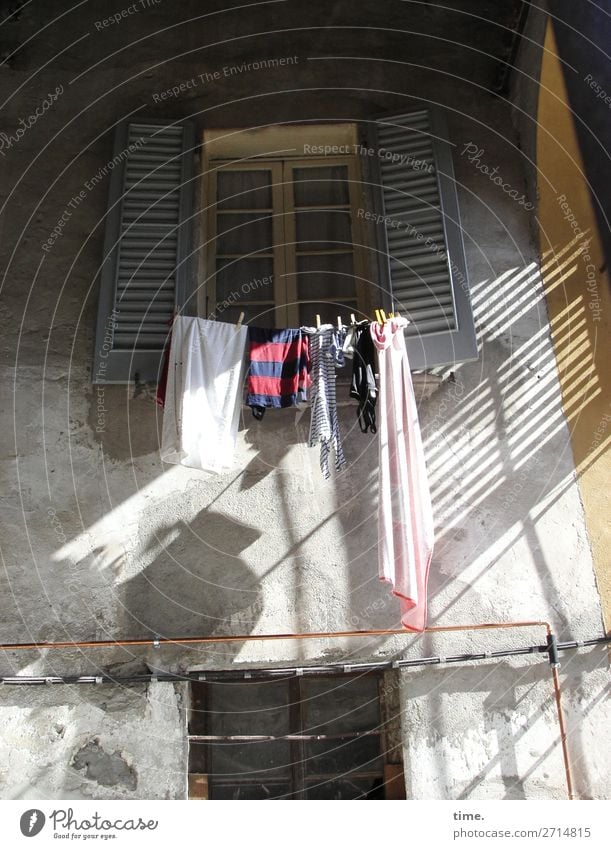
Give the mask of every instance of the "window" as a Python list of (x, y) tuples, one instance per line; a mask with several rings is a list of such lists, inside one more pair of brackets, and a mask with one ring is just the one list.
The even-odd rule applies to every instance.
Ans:
[[(356, 138), (350, 143), (337, 144), (333, 127), (326, 127), (328, 144), (308, 144), (314, 128), (309, 127), (286, 152), (295, 129), (286, 130), (289, 140), (284, 142), (284, 157), (260, 155), (278, 134), (265, 130), (247, 134), (246, 148), (229, 138), (224, 146), (221, 138), (207, 133), (204, 137), (207, 164), (204, 197), (208, 212), (205, 233), (205, 302), (200, 314), (231, 322), (244, 312), (246, 321), (269, 327), (313, 325), (317, 314), (324, 321), (335, 323), (339, 314), (347, 322), (351, 313), (368, 315), (370, 306), (364, 232), (358, 213), (363, 204)], [(334, 149), (349, 153), (342, 156), (298, 156), (299, 151)]]
[(207, 130), (203, 135), (200, 264), (197, 286), (192, 265), (191, 230), (196, 213), (192, 199), (194, 128), (187, 122), (138, 121), (118, 126), (111, 169), (111, 186), (101, 278), (93, 374), (93, 383), (140, 381), (155, 382), (172, 312), (188, 303), (200, 315), (234, 322), (243, 311), (247, 320), (266, 326), (313, 324), (317, 313), (323, 321), (369, 316), (376, 305), (399, 311), (411, 320), (406, 336), (411, 367), (418, 370), (475, 358), (477, 351), (450, 143), (442, 111), (429, 107), (368, 122), (368, 142), (357, 124), (279, 125), (257, 129)]
[(357, 676), (346, 675), (320, 676), (307, 675), (288, 678), (238, 681), (224, 680), (193, 683), (189, 727), (189, 768), (192, 797), (216, 799), (262, 799), (285, 798), (331, 799), (385, 798), (385, 786), (394, 787), (403, 782), (400, 765), (388, 765), (385, 753), (385, 723), (381, 715), (379, 688), (382, 678), (375, 673)]

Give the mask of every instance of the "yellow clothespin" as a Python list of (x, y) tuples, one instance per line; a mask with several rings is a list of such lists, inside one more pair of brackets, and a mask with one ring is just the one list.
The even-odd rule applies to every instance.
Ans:
[(380, 311), (382, 318), (382, 323), (385, 323), (387, 320), (386, 314), (385, 314), (384, 310), (380, 310)]
[(316, 322), (316, 327), (319, 328), (321, 327), (321, 319), (319, 314), (316, 314), (316, 318), (315, 316)]
[(377, 323), (381, 324), (383, 323), (380, 310), (376, 308), (375, 313)]

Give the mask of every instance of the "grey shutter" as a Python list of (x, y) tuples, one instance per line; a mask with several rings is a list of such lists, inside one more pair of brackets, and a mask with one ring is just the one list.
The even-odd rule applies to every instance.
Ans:
[(478, 357), (469, 295), (464, 251), (450, 145), (443, 116), (439, 110), (427, 108), (377, 120), (375, 127), (375, 159), (378, 163), (379, 209), (385, 220), (380, 224), (382, 285), (389, 291), (394, 308), (411, 321), (406, 333), (408, 355), (412, 369), (424, 369)]
[(190, 254), (192, 218), (194, 130), (190, 124), (140, 120), (119, 125), (116, 132), (101, 278), (93, 373), (93, 383), (123, 383), (137, 379), (152, 382), (157, 382), (160, 362), (175, 305), (181, 307), (190, 295)]

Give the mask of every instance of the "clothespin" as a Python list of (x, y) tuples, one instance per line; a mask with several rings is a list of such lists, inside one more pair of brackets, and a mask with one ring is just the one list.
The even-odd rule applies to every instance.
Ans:
[(238, 320), (236, 326), (236, 330), (240, 328), (242, 324), (245, 314), (244, 312), (240, 312)]
[(382, 323), (385, 323), (387, 320), (386, 314), (385, 314), (384, 310), (380, 310), (380, 311), (382, 318)]
[(352, 325), (356, 324), (355, 314), (350, 314), (350, 318), (351, 322)]
[(341, 316), (337, 316), (337, 327), (339, 331), (341, 331), (343, 326)]
[(316, 314), (315, 318), (316, 320), (316, 325), (317, 329), (321, 327), (321, 319), (319, 314)]
[(375, 313), (377, 323), (381, 324), (383, 323), (380, 310), (376, 308)]

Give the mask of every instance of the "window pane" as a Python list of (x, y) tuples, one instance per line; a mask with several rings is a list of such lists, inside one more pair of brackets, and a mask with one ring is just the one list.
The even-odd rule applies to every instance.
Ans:
[(304, 743), (306, 775), (332, 775), (341, 776), (352, 771), (383, 773), (383, 759), (381, 755), (381, 745), (380, 736), (372, 735), (359, 738), (346, 740), (327, 740)]
[(233, 254), (242, 255), (247, 255), (263, 249), (272, 249), (272, 214), (242, 213), (231, 214), (227, 213), (219, 213), (217, 217), (217, 230), (216, 247), (217, 255)]
[(217, 261), (216, 290), (217, 301), (222, 301), (230, 295), (249, 301), (269, 301), (274, 299), (273, 272), (273, 259), (269, 257), (257, 257), (253, 258), (226, 260)]
[(311, 251), (352, 247), (351, 222), (351, 215), (349, 211), (341, 210), (317, 210), (306, 212), (295, 212), (297, 250), (306, 250)]
[(215, 800), (223, 799), (240, 800), (254, 799), (259, 800), (281, 798), (291, 798), (289, 785), (285, 783), (271, 783), (266, 779), (263, 778), (260, 784), (226, 785), (217, 785), (213, 784), (210, 791), (210, 799)]
[(339, 799), (385, 799), (383, 777), (378, 778), (358, 779), (352, 780), (346, 779), (339, 781), (334, 780), (322, 782), (316, 781), (307, 787), (306, 799), (324, 799), (328, 800)]
[(190, 741), (189, 746), (189, 773), (206, 774), (208, 769), (208, 766), (206, 758), (207, 753), (205, 744)]
[(306, 206), (332, 204), (349, 204), (348, 170), (346, 166), (333, 166), (329, 167), (297, 168), (293, 171), (295, 206)]
[(223, 735), (264, 735), (276, 736), (289, 734), (289, 706), (288, 686), (286, 681), (262, 681), (240, 682), (220, 681), (206, 684), (208, 714), (207, 715), (208, 734)]
[(244, 170), (226, 171), (218, 171), (217, 178), (217, 201), (219, 209), (264, 208), (270, 209), (272, 205), (271, 172), (267, 170), (258, 170), (248, 171)]
[(316, 256), (297, 256), (297, 263), (298, 276), (297, 280), (298, 298), (333, 298), (339, 300), (343, 298), (356, 298), (355, 283), (353, 272), (353, 254), (331, 254)]
[(336, 734), (348, 731), (378, 730), (380, 722), (378, 679), (372, 676), (361, 676), (353, 679), (332, 678), (304, 679), (302, 687), (302, 706), (305, 733)]
[(285, 740), (260, 742), (207, 744), (210, 773), (214, 775), (216, 779), (229, 779), (233, 776), (239, 775), (244, 777), (262, 773), (254, 780), (265, 779), (271, 781), (283, 778), (289, 779), (291, 768), (290, 744)]

